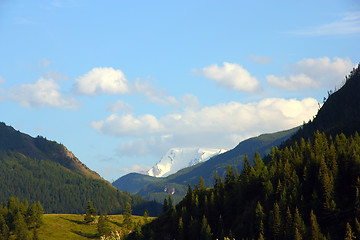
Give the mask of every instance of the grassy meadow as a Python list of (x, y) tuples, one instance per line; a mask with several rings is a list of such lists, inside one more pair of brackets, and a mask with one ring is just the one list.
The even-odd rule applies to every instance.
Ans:
[[(74, 214), (44, 214), (43, 217), (44, 224), (39, 228), (38, 235), (40, 240), (57, 240), (61, 239), (72, 240), (99, 239), (97, 232), (97, 224), (85, 224), (83, 220), (84, 220), (84, 215)], [(123, 221), (123, 215), (108, 215), (110, 225), (113, 230), (122, 231), (121, 225)], [(144, 222), (144, 217), (140, 216), (132, 216), (131, 220), (136, 223), (140, 221)], [(152, 220), (153, 218), (148, 217), (148, 220)]]

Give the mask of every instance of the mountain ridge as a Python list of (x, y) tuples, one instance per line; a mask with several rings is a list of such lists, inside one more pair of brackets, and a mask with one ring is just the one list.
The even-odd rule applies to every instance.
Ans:
[(190, 147), (186, 148), (173, 148), (169, 149), (163, 157), (150, 169), (146, 172), (149, 176), (160, 177), (166, 177), (170, 175), (175, 173), (183, 168), (192, 166), (197, 164), (201, 162), (204, 162), (208, 160), (212, 157), (219, 154), (223, 153), (227, 150), (221, 149), (205, 148), (193, 147), (193, 148)]
[[(137, 189), (130, 189), (134, 192), (148, 200), (154, 200), (162, 203), (164, 198), (171, 194), (173, 199), (177, 202), (180, 201), (187, 191), (188, 184), (193, 185), (198, 183), (200, 175), (202, 176), (207, 186), (211, 186), (213, 184), (215, 171), (222, 177), (224, 176), (228, 165), (241, 169), (243, 165), (243, 161), (245, 154), (249, 154), (249, 160), (251, 161), (254, 154), (258, 151), (263, 156), (269, 153), (273, 145), (277, 146), (297, 131), (299, 127), (294, 128), (273, 133), (262, 134), (256, 137), (247, 139), (241, 142), (234, 148), (224, 153), (215, 156), (206, 161), (190, 167), (184, 168), (175, 173), (170, 175), (167, 177), (156, 180), (144, 181), (141, 189), (141, 183), (137, 182)], [(122, 185), (121, 189), (126, 191), (131, 181), (131, 176), (126, 175), (115, 181), (117, 186)], [(133, 181), (137, 181), (141, 176), (137, 175)], [(126, 182), (128, 184), (121, 184), (122, 181)]]
[(131, 203), (134, 214), (142, 215), (147, 208), (150, 215), (155, 216), (159, 214), (161, 210), (161, 205), (148, 201), (138, 196), (122, 192), (117, 189), (95, 172), (91, 170), (84, 164), (70, 151), (63, 145), (40, 136), (34, 138), (11, 127), (2, 122), (0, 125), (0, 183), (0, 202), (4, 202), (11, 197), (16, 197), (20, 199), (27, 199), (30, 203), (40, 201), (44, 208), (45, 213), (84, 213), (89, 200), (93, 202), (95, 207), (101, 212), (106, 212), (110, 214), (117, 214), (122, 213), (127, 202)]

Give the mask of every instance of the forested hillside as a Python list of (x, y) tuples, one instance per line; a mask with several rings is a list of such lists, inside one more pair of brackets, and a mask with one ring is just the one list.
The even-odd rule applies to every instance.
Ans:
[(252, 167), (247, 155), (244, 158), (244, 167), (240, 173), (229, 165), (224, 179), (215, 175), (215, 185), (211, 188), (206, 188), (202, 177), (193, 190), (190, 184), (185, 198), (175, 207), (169, 206), (162, 217), (144, 227), (141, 234), (133, 233), (130, 239), (223, 239), (227, 237), (238, 239), (351, 239), (360, 238), (360, 138), (358, 132), (360, 124), (360, 69), (359, 65), (346, 77), (345, 85), (337, 91), (329, 94), (328, 98), (314, 119), (300, 128), (297, 133), (280, 147), (272, 148), (271, 153), (266, 156), (266, 163), (262, 160), (260, 154), (255, 153)]
[(224, 179), (216, 177), (214, 188), (206, 188), (202, 179), (194, 189), (189, 186), (186, 196), (178, 205), (167, 210), (166, 214), (148, 225), (143, 229), (144, 239), (165, 239), (169, 237), (177, 239), (222, 239), (226, 236), (238, 239), (326, 239), (343, 239), (345, 235), (360, 236), (360, 138), (357, 133), (347, 138), (344, 134), (337, 135), (333, 138), (328, 138), (322, 133), (316, 132), (313, 141), (302, 139), (291, 147), (282, 149), (273, 149), (271, 153), (271, 162), (268, 166), (264, 164), (259, 154), (255, 154), (253, 167), (250, 165), (246, 155), (244, 170), (238, 175), (230, 166)]
[(158, 214), (161, 208), (157, 203), (147, 201), (140, 197), (119, 191), (106, 181), (101, 178), (98, 174), (90, 170), (62, 145), (53, 141), (49, 141), (42, 137), (33, 138), (1, 123), (0, 128), (0, 202), (4, 202), (11, 197), (16, 197), (20, 199), (26, 199), (30, 202), (42, 202), (45, 213), (84, 213), (88, 200), (92, 200), (100, 212), (115, 213), (122, 213), (127, 202), (131, 203), (134, 214), (142, 215), (146, 208), (153, 217)]

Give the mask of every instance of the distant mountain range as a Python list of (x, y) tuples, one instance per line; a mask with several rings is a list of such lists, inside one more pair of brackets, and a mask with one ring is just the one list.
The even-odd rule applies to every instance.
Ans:
[(277, 146), (287, 139), (297, 131), (298, 127), (292, 129), (269, 134), (263, 134), (257, 137), (251, 138), (241, 142), (234, 149), (217, 155), (204, 162), (201, 162), (193, 166), (184, 168), (175, 173), (163, 178), (157, 178), (144, 175), (131, 173), (124, 176), (113, 182), (114, 186), (123, 191), (127, 191), (132, 193), (136, 193), (144, 198), (161, 202), (168, 194), (172, 194), (173, 199), (176, 201), (180, 201), (187, 191), (188, 184), (197, 184), (200, 176), (203, 178), (207, 186), (211, 186), (213, 184), (215, 171), (222, 177), (224, 176), (228, 165), (237, 168), (241, 170), (243, 166), (243, 161), (245, 154), (248, 154), (250, 160), (252, 163), (252, 158), (256, 151), (258, 152), (263, 156), (269, 153), (272, 146)]
[(204, 162), (208, 160), (212, 157), (219, 154), (226, 152), (226, 150), (222, 149), (200, 148), (171, 148), (161, 159), (158, 163), (146, 172), (149, 176), (160, 177), (166, 177), (177, 172), (178, 171), (186, 167), (190, 167), (199, 163)]
[(121, 192), (106, 181), (98, 174), (90, 169), (77, 158), (63, 145), (40, 136), (34, 138), (18, 131), (4, 123), (0, 123), (0, 202), (5, 202), (11, 197), (16, 197), (20, 199), (26, 198), (30, 203), (40, 201), (42, 204), (46, 213), (84, 213), (89, 200), (93, 201), (94, 205), (100, 212), (115, 213), (121, 213), (127, 202), (132, 203), (133, 213), (142, 215), (147, 208), (152, 216), (156, 215), (161, 211), (161, 206), (152, 202), (149, 202), (140, 197)]
[[(289, 147), (302, 138), (308, 139), (312, 139), (315, 131), (319, 130), (329, 136), (343, 133), (347, 135), (353, 134), (360, 131), (360, 72), (359, 67), (351, 72), (345, 79), (346, 84), (336, 91), (329, 91), (326, 100), (314, 119), (310, 121), (302, 126), (288, 130), (270, 134), (264, 134), (254, 138), (251, 138), (242, 142), (232, 150), (216, 156), (203, 163), (183, 169), (165, 178), (157, 180), (151, 179), (147, 179), (147, 181), (137, 181), (137, 188), (132, 190), (147, 199), (153, 199), (160, 202), (170, 193), (176, 201), (180, 201), (187, 191), (188, 184), (193, 185), (198, 183), (200, 175), (204, 179), (206, 186), (212, 186), (214, 179), (214, 173), (217, 172), (220, 177), (224, 177), (228, 165), (236, 169), (240, 172), (243, 167), (243, 160), (246, 153), (249, 157), (250, 163), (255, 152), (259, 152), (262, 157), (265, 156), (264, 162), (270, 161), (266, 154), (269, 154), (272, 146)], [(121, 181), (125, 178), (128, 183), (132, 181), (130, 176), (124, 176), (116, 181), (117, 185), (121, 185)], [(137, 175), (136, 180), (142, 179)]]

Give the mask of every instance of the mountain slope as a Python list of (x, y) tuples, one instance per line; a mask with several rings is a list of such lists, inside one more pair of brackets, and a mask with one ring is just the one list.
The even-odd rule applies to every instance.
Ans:
[[(359, 123), (360, 115), (360, 66), (348, 77), (345, 85), (338, 91), (331, 95), (320, 110), (315, 119), (302, 127), (291, 139), (268, 155), (269, 160), (266, 166), (258, 155), (252, 167), (248, 166), (237, 176), (229, 168), (224, 179), (217, 179), (216, 183), (213, 188), (206, 188), (200, 185), (193, 189), (189, 188), (187, 196), (175, 207), (170, 209), (162, 216), (144, 227), (142, 233), (145, 239), (150, 236), (157, 239), (222, 239), (226, 236), (239, 239), (358, 239), (360, 235), (360, 137), (358, 133), (360, 127)], [(314, 131), (310, 136), (309, 131)], [(173, 228), (177, 224), (178, 228)]]
[(314, 132), (318, 130), (327, 134), (328, 135), (334, 135), (342, 133), (349, 135), (353, 134), (356, 131), (360, 132), (360, 70), (359, 65), (346, 77), (345, 84), (337, 91), (329, 95), (326, 101), (318, 112), (314, 120), (306, 124), (284, 144), (290, 145), (295, 141), (299, 141), (300, 138), (312, 138)]
[(126, 191), (134, 194), (138, 192), (143, 186), (160, 180), (160, 178), (158, 178), (138, 173), (130, 173), (121, 177), (112, 183), (113, 186), (122, 191)]
[(55, 141), (50, 141), (43, 137), (39, 136), (33, 138), (28, 135), (15, 130), (15, 129), (10, 126), (8, 126), (4, 123), (0, 123), (0, 150), (13, 151), (20, 153), (31, 158), (46, 159), (58, 163), (68, 169), (77, 173), (81, 175), (86, 176), (97, 179), (102, 179), (99, 174), (91, 170), (85, 165), (76, 158), (73, 153), (68, 150), (64, 145), (56, 143)]
[(222, 154), (216, 156), (203, 163), (200, 163), (194, 166), (183, 169), (165, 178), (146, 185), (138, 192), (138, 195), (142, 196), (147, 199), (155, 200), (161, 202), (169, 193), (173, 193), (173, 198), (177, 201), (181, 200), (187, 190), (188, 184), (197, 184), (200, 176), (203, 178), (207, 186), (213, 185), (215, 170), (220, 177), (224, 176), (228, 165), (241, 170), (243, 166), (243, 162), (245, 154), (248, 154), (250, 160), (254, 157), (255, 152), (259, 152), (263, 156), (269, 153), (272, 146), (277, 146), (295, 133), (298, 128), (294, 128), (289, 130), (268, 134), (263, 134), (257, 137), (251, 138), (241, 142), (233, 149)]
[(126, 202), (131, 202), (134, 213), (142, 215), (146, 207), (151, 215), (156, 215), (160, 209), (155, 203), (145, 201), (140, 197), (124, 193), (115, 188), (96, 173), (90, 170), (62, 145), (53, 141), (49, 141), (42, 137), (33, 138), (1, 123), (0, 128), (0, 202), (4, 202), (11, 197), (16, 197), (20, 199), (28, 198), (29, 203), (39, 201), (42, 203), (46, 213), (83, 213), (89, 200), (93, 201), (95, 207), (101, 212), (114, 213), (121, 213), (125, 206)]

